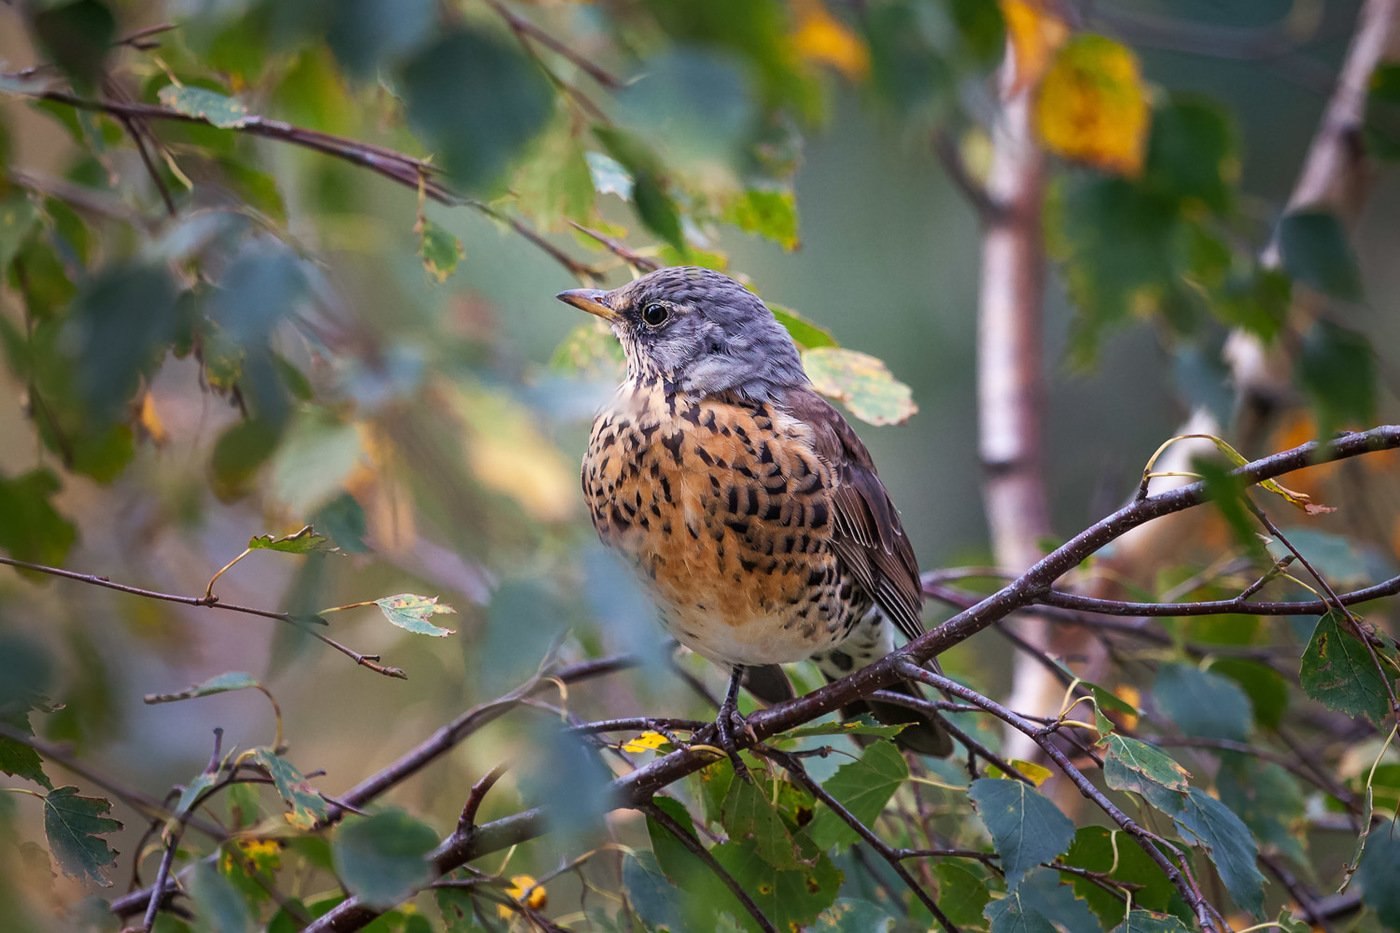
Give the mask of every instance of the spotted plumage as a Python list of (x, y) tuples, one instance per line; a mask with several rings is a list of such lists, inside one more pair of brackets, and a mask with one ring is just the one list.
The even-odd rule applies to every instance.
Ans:
[[(759, 299), (733, 280), (712, 271), (683, 267), (656, 271), (614, 291), (574, 290), (559, 298), (609, 320), (627, 355), (628, 376), (594, 423), (582, 471), (584, 496), (600, 538), (634, 564), (658, 606), (662, 623), (679, 642), (736, 674), (746, 670), (814, 658), (829, 677), (840, 677), (892, 649), (891, 620), (908, 639), (922, 632), (917, 564), (896, 512), (865, 447), (841, 415), (812, 390), (790, 337)], [(950, 748), (945, 732), (908, 710), (890, 708), (876, 713), (916, 725), (905, 730), (908, 745), (942, 755)]]

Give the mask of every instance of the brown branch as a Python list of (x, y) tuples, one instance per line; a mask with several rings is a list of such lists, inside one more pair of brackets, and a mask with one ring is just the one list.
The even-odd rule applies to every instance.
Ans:
[[(1300, 601), (1253, 601), (1238, 596), (1229, 599), (1165, 603), (1124, 601), (1085, 596), (1061, 590), (1050, 590), (1037, 599), (1040, 604), (1065, 610), (1114, 616), (1151, 617), (1202, 616), (1229, 614), (1272, 616), (1319, 615), (1325, 613), (1333, 602), (1323, 599)], [(1356, 605), (1400, 593), (1400, 575), (1367, 587), (1337, 594), (1335, 604), (1343, 606)]]
[[(880, 661), (805, 695), (748, 716), (753, 738), (746, 732), (735, 737), (743, 747), (835, 711), (897, 680), (908, 666), (920, 664), (990, 626), (1015, 610), (1031, 604), (1064, 574), (1131, 529), (1158, 518), (1197, 506), (1209, 500), (1203, 483), (1196, 483), (1134, 501), (1075, 535), (1012, 582)], [(1319, 463), (1365, 455), (1376, 451), (1400, 448), (1400, 425), (1387, 425), (1320, 443), (1313, 442), (1249, 463), (1231, 472), (1247, 486)], [(548, 830), (546, 809), (537, 807), (477, 827), (470, 833), (453, 833), (444, 840), (432, 856), (435, 873), (443, 875), (481, 856), (538, 836)], [(684, 748), (657, 759), (611, 782), (612, 799), (617, 807), (636, 807), (665, 787), (713, 762), (712, 754)], [(336, 906), (308, 929), (319, 931), (359, 929), (381, 913), (353, 897)], [(1046, 754), (1064, 761), (1072, 780), (1078, 772), (1057, 748)]]
[(80, 582), (144, 598), (203, 608), (216, 609), (276, 620), (299, 628), (328, 646), (352, 659), (355, 663), (382, 675), (398, 679), (407, 679), (406, 673), (398, 668), (379, 663), (381, 656), (362, 654), (310, 627), (314, 625), (327, 626), (327, 621), (319, 616), (265, 610), (224, 602), (212, 595), (192, 596), (162, 592), (115, 582), (104, 576), (82, 573), (0, 556), (0, 564)]

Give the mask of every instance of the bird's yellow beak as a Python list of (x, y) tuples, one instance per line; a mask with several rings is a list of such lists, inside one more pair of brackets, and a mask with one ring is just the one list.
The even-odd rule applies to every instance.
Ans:
[(558, 299), (577, 308), (611, 322), (618, 319), (618, 313), (605, 302), (607, 292), (595, 289), (570, 289), (555, 295)]

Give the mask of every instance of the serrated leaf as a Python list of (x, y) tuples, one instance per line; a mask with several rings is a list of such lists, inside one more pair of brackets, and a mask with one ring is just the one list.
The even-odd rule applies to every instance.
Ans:
[(649, 929), (663, 929), (678, 930), (684, 928), (684, 915), (679, 907), (685, 896), (661, 871), (652, 852), (638, 851), (626, 855), (623, 861), (622, 882), (630, 904)]
[(442, 284), (451, 276), (465, 255), (464, 247), (460, 239), (439, 225), (424, 218), (417, 228), (420, 240), (419, 251), (425, 270), (437, 284)]
[(252, 759), (267, 771), (288, 809), (284, 814), (285, 819), (295, 828), (309, 830), (326, 817), (327, 809), (325, 801), (312, 787), (300, 771), (284, 758), (278, 755), (271, 748), (264, 747), (253, 750)]
[(1170, 814), (1186, 841), (1207, 847), (1212, 861), (1236, 904), (1256, 917), (1262, 915), (1264, 878), (1257, 868), (1258, 846), (1250, 830), (1236, 814), (1222, 803), (1194, 786), (1188, 795), (1182, 797), (1180, 809)]
[(937, 862), (933, 870), (938, 880), (937, 901), (940, 908), (953, 923), (961, 927), (980, 926), (984, 910), (990, 899), (991, 884), (984, 868), (975, 867), (952, 859), (942, 859)]
[(1278, 764), (1242, 755), (1224, 757), (1215, 780), (1218, 798), (1242, 819), (1262, 845), (1271, 847), (1286, 855), (1298, 865), (1307, 866), (1310, 862), (1302, 844), (1306, 838), (1305, 797), (1296, 779)]
[(1035, 129), (1048, 150), (1062, 157), (1086, 163), (1105, 170), (1135, 177), (1142, 169), (1150, 117), (1146, 90), (1135, 55), (1126, 46), (1100, 35), (1080, 33), (1060, 47), (1040, 83), (1034, 106)]
[(1279, 224), (1277, 236), (1283, 267), (1295, 279), (1323, 293), (1349, 301), (1359, 301), (1363, 298), (1361, 274), (1344, 228), (1337, 217), (1326, 209), (1306, 208), (1285, 214)]
[(750, 844), (762, 860), (777, 870), (798, 869), (800, 860), (797, 845), (774, 805), (755, 781), (736, 780), (731, 782), (721, 809), (721, 821), (731, 841)]
[(1382, 674), (1364, 646), (1334, 610), (1319, 619), (1303, 655), (1299, 674), (1300, 684), (1305, 692), (1331, 709), (1354, 716), (1366, 716), (1377, 722), (1382, 721), (1387, 715), (1389, 704)]
[(983, 913), (991, 923), (991, 933), (1056, 933), (1060, 931), (1080, 931), (1097, 929), (1098, 925), (1086, 902), (1076, 897), (1073, 888), (1060, 884), (1056, 871), (1046, 868), (1038, 868), (1027, 875), (1024, 883), (1010, 890), (1004, 898), (991, 901)]
[(842, 874), (825, 854), (811, 848), (804, 852), (800, 866), (792, 870), (776, 870), (766, 862), (754, 847), (729, 841), (715, 847), (712, 852), (718, 862), (728, 870), (766, 916), (781, 930), (799, 929), (813, 922), (820, 913), (834, 902), (842, 880)]
[(1166, 753), (1133, 738), (1112, 734), (1106, 738), (1106, 753), (1103, 770), (1106, 783), (1111, 789), (1147, 794), (1149, 784), (1179, 793), (1188, 792), (1190, 773)]
[(412, 633), (440, 637), (455, 634), (455, 630), (440, 627), (428, 621), (432, 616), (440, 614), (455, 614), (455, 608), (438, 602), (438, 596), (428, 597), (412, 594), (399, 594), (378, 599), (374, 601), (392, 624)]
[(1152, 695), (1157, 707), (1186, 734), (1199, 737), (1246, 741), (1250, 732), (1252, 715), (1248, 697), (1238, 685), (1225, 677), (1184, 664), (1165, 664), (1160, 668), (1153, 686)]
[(369, 905), (384, 908), (391, 907), (415, 893), (431, 879), (432, 871), (428, 856), (438, 842), (438, 835), (433, 829), (400, 810), (392, 809), (377, 813), (367, 818), (349, 817), (338, 829), (332, 842), (332, 851), (337, 874), (348, 890)]
[(106, 888), (113, 883), (105, 877), (104, 870), (113, 865), (118, 854), (100, 837), (122, 829), (122, 823), (106, 816), (112, 806), (107, 799), (79, 796), (76, 786), (64, 786), (51, 791), (44, 799), (44, 826), (50, 849), (64, 874), (76, 879), (90, 881)]
[(802, 354), (803, 363), (807, 373), (817, 391), (841, 402), (858, 418), (876, 425), (899, 424), (918, 412), (910, 387), (894, 378), (882, 360), (862, 352), (836, 347), (815, 347)]
[[(37, 751), (23, 743), (0, 735), (0, 772), (34, 782), (52, 791), (53, 786), (43, 769), (43, 761)], [(29, 722), (29, 713), (25, 709), (9, 712), (0, 712), (0, 722), (28, 737), (34, 734)]]
[(251, 675), (243, 672), (226, 672), (181, 691), (163, 694), (147, 694), (143, 699), (146, 704), (155, 704), (179, 701), (245, 689), (262, 689), (261, 683)]
[(291, 535), (279, 536), (268, 534), (251, 537), (247, 545), (248, 550), (264, 549), (284, 553), (300, 554), (336, 552), (338, 549), (328, 536), (317, 533), (312, 525), (307, 525)]
[(808, 350), (823, 347), (834, 347), (839, 346), (833, 335), (827, 330), (804, 317), (794, 310), (785, 306), (767, 302), (769, 308), (778, 322), (783, 325), (800, 349)]
[(969, 794), (981, 819), (992, 838), (1006, 876), (1008, 891), (1014, 891), (1029, 872), (1042, 862), (1053, 860), (1068, 849), (1074, 837), (1074, 825), (1050, 800), (1020, 781), (980, 778), (970, 785)]
[[(832, 777), (823, 783), (822, 787), (864, 824), (871, 825), (878, 817), (893, 794), (909, 778), (908, 766), (899, 750), (891, 742), (878, 742), (866, 748), (858, 760), (841, 766)], [(854, 844), (859, 838), (856, 832), (835, 813), (822, 806), (806, 829), (809, 838), (821, 849)]]
[(183, 114), (204, 119), (216, 127), (227, 129), (245, 126), (249, 121), (249, 113), (246, 105), (234, 98), (201, 87), (169, 85), (158, 91), (158, 100), (167, 107)]

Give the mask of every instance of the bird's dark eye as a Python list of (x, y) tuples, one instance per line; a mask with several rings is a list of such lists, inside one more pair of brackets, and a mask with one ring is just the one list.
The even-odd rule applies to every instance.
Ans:
[(643, 309), (642, 314), (642, 319), (645, 324), (651, 327), (657, 327), (664, 323), (670, 316), (670, 310), (666, 305), (656, 302), (647, 304)]

